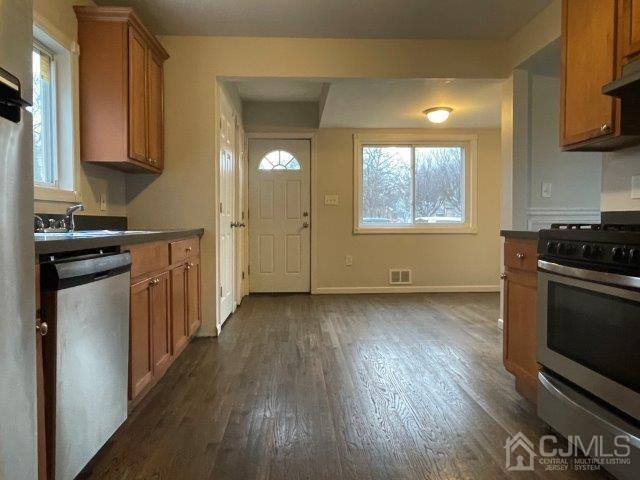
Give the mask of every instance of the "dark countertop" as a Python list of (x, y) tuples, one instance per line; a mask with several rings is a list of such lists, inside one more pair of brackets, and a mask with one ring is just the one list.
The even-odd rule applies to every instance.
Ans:
[(511, 230), (510, 230), (501, 230), (500, 235), (506, 238), (520, 239), (527, 240), (538, 240), (539, 235), (538, 231)]
[(155, 230), (142, 231), (138, 230), (124, 231), (77, 231), (73, 233), (49, 234), (35, 234), (35, 255), (57, 253), (90, 249), (144, 243), (167, 240), (171, 240), (203, 235), (205, 229)]

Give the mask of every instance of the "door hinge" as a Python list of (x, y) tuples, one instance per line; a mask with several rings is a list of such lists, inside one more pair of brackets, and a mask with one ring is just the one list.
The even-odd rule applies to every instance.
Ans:
[(222, 213), (223, 213), (223, 204), (224, 203), (220, 202), (219, 207), (219, 212)]
[(245, 279), (245, 273), (243, 270), (241, 277), (243, 279)]
[(220, 296), (222, 299), (223, 295), (223, 288), (221, 284), (220, 289)]
[(241, 213), (241, 220), (244, 220), (245, 218), (245, 213), (243, 210)]

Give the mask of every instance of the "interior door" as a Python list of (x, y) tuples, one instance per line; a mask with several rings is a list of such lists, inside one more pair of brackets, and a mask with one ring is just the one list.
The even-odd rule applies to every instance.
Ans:
[(220, 89), (220, 121), (219, 130), (220, 148), (219, 171), (219, 191), (220, 195), (219, 214), (220, 224), (219, 243), (220, 323), (221, 325), (235, 308), (234, 287), (235, 244), (232, 224), (235, 220), (235, 118), (233, 109), (223, 93)]
[(310, 292), (310, 282), (310, 139), (252, 139), (249, 144), (249, 161), (250, 283), (250, 291), (255, 292)]

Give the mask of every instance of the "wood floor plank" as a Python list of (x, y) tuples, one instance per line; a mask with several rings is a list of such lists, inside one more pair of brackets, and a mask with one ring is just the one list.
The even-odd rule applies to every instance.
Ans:
[(496, 294), (440, 294), (314, 296), (304, 295), (251, 295), (227, 322), (219, 339), (195, 339), (83, 473), (82, 478), (113, 479), (211, 479), (215, 480), (292, 479), (429, 479), (591, 479), (610, 478), (605, 472), (507, 472), (504, 463), (504, 444), (508, 436), (521, 431), (535, 442), (549, 430), (535, 415), (535, 408), (515, 392), (512, 378), (502, 366), (502, 335), (496, 324), (499, 300)]

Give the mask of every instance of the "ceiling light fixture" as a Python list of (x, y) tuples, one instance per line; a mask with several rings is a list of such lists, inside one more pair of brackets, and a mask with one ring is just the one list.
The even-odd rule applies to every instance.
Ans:
[(448, 107), (434, 107), (423, 111), (429, 121), (437, 124), (445, 122), (449, 118), (450, 114), (453, 110), (452, 108)]

